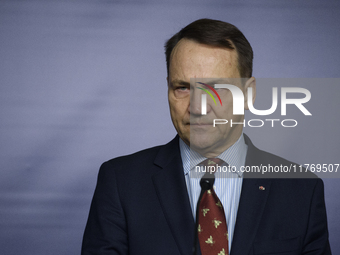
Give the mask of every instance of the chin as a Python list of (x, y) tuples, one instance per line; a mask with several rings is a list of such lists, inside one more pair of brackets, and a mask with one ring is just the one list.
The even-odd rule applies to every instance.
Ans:
[(217, 142), (215, 137), (211, 135), (206, 134), (202, 133), (204, 134), (193, 133), (195, 134), (191, 134), (190, 139), (190, 147), (196, 151), (205, 151), (212, 147)]

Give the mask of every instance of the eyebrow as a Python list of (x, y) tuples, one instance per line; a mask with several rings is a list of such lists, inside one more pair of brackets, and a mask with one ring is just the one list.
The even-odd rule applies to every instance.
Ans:
[[(212, 85), (226, 83), (226, 80), (228, 80), (228, 78), (216, 78), (218, 79), (209, 80), (209, 78), (203, 78), (204, 82), (202, 83), (208, 83), (206, 84)], [(182, 80), (176, 79), (172, 81), (169, 83), (172, 85), (191, 86), (189, 82)], [(206, 80), (208, 81), (205, 81)]]
[(170, 84), (173, 84), (186, 86), (190, 86), (190, 83), (182, 80), (174, 79), (176, 80), (171, 81)]
[(225, 82), (229, 79), (227, 78), (219, 78), (214, 80), (210, 80), (206, 79), (209, 81), (205, 81), (202, 83), (213, 84), (218, 84), (227, 83)]

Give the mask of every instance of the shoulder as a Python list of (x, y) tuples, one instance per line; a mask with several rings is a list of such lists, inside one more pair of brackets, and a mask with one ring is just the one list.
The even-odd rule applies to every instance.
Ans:
[(265, 187), (270, 185), (270, 204), (276, 204), (276, 201), (282, 201), (276, 205), (279, 207), (282, 205), (289, 206), (299, 206), (299, 208), (309, 208), (313, 201), (323, 204), (324, 198), (324, 185), (322, 179), (318, 178), (318, 176), (295, 163), (273, 154), (259, 149), (252, 144), (249, 138), (245, 136), (245, 140), (248, 146), (248, 150), (246, 162), (246, 166), (249, 166), (249, 172), (244, 172), (244, 177), (248, 179), (256, 179), (255, 182), (247, 180), (246, 183), (260, 183)]
[(165, 162), (170, 158), (180, 154), (179, 151), (178, 138), (177, 136), (172, 140), (166, 144), (153, 147), (142, 150), (131, 154), (118, 157), (109, 160), (105, 162), (101, 165), (99, 173), (104, 172), (113, 175), (113, 174), (121, 176), (132, 175), (148, 174), (153, 173), (158, 170), (160, 165)]
[(149, 148), (144, 149), (140, 151), (134, 153), (113, 158), (103, 163), (103, 165), (108, 166), (128, 166), (140, 164), (143, 164), (147, 162), (153, 161), (162, 147), (166, 146), (164, 145), (159, 145), (161, 146), (157, 146)]
[(248, 147), (247, 155), (246, 160), (246, 166), (253, 167), (253, 172), (258, 169), (257, 177), (262, 178), (280, 178), (285, 179), (289, 178), (304, 179), (318, 179), (317, 175), (309, 171), (304, 168), (298, 164), (288, 160), (284, 158), (262, 150), (258, 148), (253, 144), (248, 136), (244, 135), (245, 141)]

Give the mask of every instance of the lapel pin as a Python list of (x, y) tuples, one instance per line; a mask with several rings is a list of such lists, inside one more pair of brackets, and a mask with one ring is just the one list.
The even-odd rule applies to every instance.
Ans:
[(263, 186), (259, 186), (259, 190), (264, 191), (265, 189), (265, 187)]

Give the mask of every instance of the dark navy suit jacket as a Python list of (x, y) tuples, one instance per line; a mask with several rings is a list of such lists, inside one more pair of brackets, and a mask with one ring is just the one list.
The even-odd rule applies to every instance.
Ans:
[[(127, 255), (191, 255), (194, 239), (194, 221), (191, 209), (184, 177), (179, 147), (179, 140), (178, 136), (168, 144), (141, 151), (134, 154), (117, 158), (104, 163), (100, 168), (97, 185), (92, 202), (88, 220), (83, 238), (82, 255), (112, 255), (116, 254)], [(245, 173), (242, 188), (233, 241), (230, 255), (271, 254), (285, 255), (306, 254), (331, 254), (329, 246), (327, 223), (322, 180), (317, 178), (297, 179), (247, 178), (258, 176)], [(248, 146), (246, 165), (285, 165), (290, 166), (291, 162), (256, 148), (247, 136), (244, 137)], [(315, 177), (308, 173), (305, 177)]]

